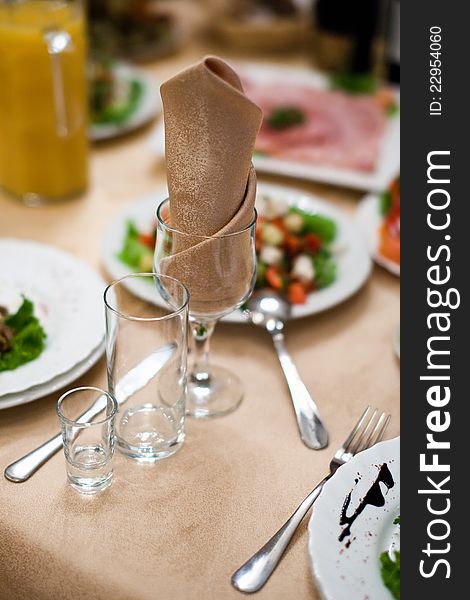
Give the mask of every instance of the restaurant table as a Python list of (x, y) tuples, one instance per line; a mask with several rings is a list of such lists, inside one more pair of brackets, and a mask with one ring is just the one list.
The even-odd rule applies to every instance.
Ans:
[[(278, 529), (308, 492), (327, 472), (330, 459), (368, 403), (393, 415), (386, 437), (395, 437), (399, 430), (399, 362), (393, 351), (392, 337), (399, 321), (399, 279), (375, 265), (368, 283), (353, 297), (326, 312), (287, 324), (287, 345), (304, 380), (318, 404), (330, 434), (329, 447), (318, 452), (301, 444), (290, 399), (269, 335), (249, 324), (218, 324), (212, 344), (212, 360), (237, 372), (243, 382), (246, 396), (238, 409), (226, 417), (205, 421), (187, 420), (185, 446), (175, 455), (154, 465), (138, 465), (116, 453), (114, 485), (94, 497), (81, 496), (67, 485), (63, 453), (57, 454), (28, 481), (18, 485), (0, 477), (0, 599), (105, 599), (214, 600), (242, 598), (230, 585), (231, 574)], [(109, 279), (100, 266), (100, 251), (104, 232), (111, 219), (128, 204), (161, 188), (165, 181), (164, 165), (148, 151), (149, 128), (94, 147), (91, 154), (91, 181), (88, 193), (75, 201), (30, 209), (0, 194), (0, 236), (30, 239), (50, 244), (77, 255)], [(0, 468), (4, 467), (59, 431), (55, 407), (59, 392), (34, 402), (0, 411)], [(311, 571), (307, 548), (307, 517), (273, 576), (256, 597), (260, 599), (319, 599)], [(352, 215), (362, 193), (308, 182), (259, 174), (259, 180), (283, 183), (314, 193)], [(204, 55), (206, 49), (194, 46), (148, 67), (159, 82)], [(104, 357), (74, 384), (107, 386)], [(302, 64), (301, 58), (281, 58), (282, 64)]]

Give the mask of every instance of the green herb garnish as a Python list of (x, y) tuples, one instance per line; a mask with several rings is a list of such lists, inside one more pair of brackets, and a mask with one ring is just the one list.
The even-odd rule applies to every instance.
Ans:
[(367, 94), (376, 91), (378, 85), (376, 79), (371, 75), (367, 73), (339, 73), (331, 77), (330, 84), (332, 89), (336, 89), (346, 91), (353, 94)]
[(398, 516), (394, 519), (393, 524), (400, 524), (400, 515)]
[(379, 207), (380, 213), (383, 217), (387, 215), (390, 211), (392, 206), (391, 194), (388, 190), (384, 190), (379, 196)]
[(400, 551), (394, 551), (395, 560), (392, 560), (386, 551), (380, 555), (381, 569), (381, 573), (382, 579), (385, 585), (390, 591), (394, 598), (398, 600), (400, 599)]
[(303, 112), (295, 107), (285, 106), (287, 107), (279, 107), (273, 110), (267, 120), (267, 124), (272, 128), (281, 130), (289, 128), (293, 126), (302, 124), (306, 120)]
[(0, 371), (13, 370), (20, 366), (37, 358), (43, 351), (45, 344), (46, 335), (41, 325), (38, 320), (34, 315), (34, 306), (31, 301), (23, 297), (23, 303), (15, 314), (7, 316), (3, 322), (4, 324), (13, 334), (10, 340), (8, 349), (0, 353)]

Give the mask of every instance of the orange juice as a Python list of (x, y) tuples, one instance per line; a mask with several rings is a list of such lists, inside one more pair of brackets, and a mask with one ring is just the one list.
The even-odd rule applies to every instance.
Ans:
[[(81, 3), (52, 0), (25, 0), (5, 3), (0, 0), (0, 186), (14, 195), (24, 199), (53, 200), (75, 196), (87, 187), (87, 98), (85, 64), (86, 47), (84, 19)], [(59, 32), (66, 44), (51, 46), (51, 39)]]

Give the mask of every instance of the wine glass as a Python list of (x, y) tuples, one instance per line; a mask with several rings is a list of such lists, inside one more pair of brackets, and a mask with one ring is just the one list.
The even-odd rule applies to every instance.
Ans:
[(190, 293), (189, 318), (193, 341), (192, 355), (193, 359), (188, 380), (187, 401), (187, 414), (199, 418), (205, 418), (223, 415), (234, 410), (242, 400), (243, 390), (240, 379), (227, 369), (209, 364), (209, 343), (217, 321), (243, 304), (252, 293), (256, 279), (256, 256), (255, 241), (256, 213), (254, 209), (250, 224), (241, 230), (227, 234), (219, 233), (209, 236), (183, 232), (171, 226), (168, 198), (160, 204), (157, 210), (155, 265), (156, 271), (176, 278), (186, 285)]

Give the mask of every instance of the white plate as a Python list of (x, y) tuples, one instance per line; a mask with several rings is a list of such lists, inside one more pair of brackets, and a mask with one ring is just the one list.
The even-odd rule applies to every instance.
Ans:
[[(329, 286), (310, 294), (305, 305), (293, 305), (292, 318), (300, 318), (323, 311), (343, 301), (356, 292), (367, 280), (371, 267), (371, 261), (361, 235), (352, 221), (339, 210), (314, 196), (292, 188), (272, 184), (258, 183), (258, 197), (266, 194), (298, 207), (308, 212), (318, 212), (335, 220), (337, 227), (337, 237), (334, 244), (338, 248), (337, 259), (337, 280)], [(112, 221), (105, 234), (102, 250), (102, 258), (105, 268), (112, 277), (117, 279), (131, 272), (130, 268), (119, 261), (117, 255), (121, 249), (125, 235), (127, 219), (132, 219), (142, 232), (149, 232), (155, 219), (155, 212), (158, 205), (166, 196), (166, 191), (162, 190), (149, 197), (132, 203)], [(142, 282), (135, 282), (129, 288), (137, 295), (151, 301), (146, 291), (146, 285)], [(239, 310), (225, 317), (224, 321), (241, 323), (248, 322)]]
[[(313, 509), (309, 524), (309, 540), (308, 547), (312, 566), (323, 600), (393, 600), (391, 594), (382, 581), (380, 571), (380, 555), (384, 550), (392, 554), (394, 550), (399, 550), (399, 526), (392, 523), (400, 513), (400, 448), (399, 437), (375, 445), (370, 449), (360, 453), (339, 469), (336, 473), (326, 484)], [(351, 502), (347, 511), (348, 517), (352, 514), (377, 477), (379, 466), (385, 463), (388, 467), (394, 480), (394, 486), (388, 490), (383, 484), (379, 484), (385, 500), (384, 506), (379, 507), (368, 505), (351, 526), (351, 534), (342, 541), (338, 539), (344, 527), (340, 525), (340, 517), (346, 497), (351, 491)]]
[(101, 141), (123, 135), (144, 125), (161, 113), (161, 103), (159, 93), (159, 87), (157, 82), (150, 74), (143, 70), (124, 64), (118, 64), (113, 69), (117, 78), (125, 80), (135, 80), (141, 83), (142, 87), (142, 94), (138, 104), (135, 110), (124, 123), (118, 124), (113, 124), (91, 125), (89, 133), (89, 138), (93, 141)]
[[(379, 191), (385, 188), (399, 170), (400, 160), (400, 123), (398, 115), (389, 118), (383, 138), (375, 171), (368, 173), (344, 168), (332, 167), (289, 161), (275, 158), (254, 156), (253, 162), (257, 171), (321, 182), (357, 189)], [(234, 68), (242, 75), (252, 79), (258, 83), (289, 83), (308, 86), (318, 89), (325, 89), (329, 87), (329, 80), (325, 75), (308, 69), (284, 67), (270, 65), (241, 63), (234, 64)], [(151, 150), (159, 157), (164, 157), (165, 153), (164, 140), (164, 125), (161, 121), (152, 133), (149, 141)]]
[(98, 274), (76, 257), (51, 246), (30, 241), (4, 238), (0, 240), (0, 302), (13, 312), (20, 306), (23, 294), (34, 303), (35, 312), (47, 334), (46, 347), (38, 358), (11, 371), (0, 372), (0, 398), (7, 394), (17, 393), (45, 383), (70, 370), (90, 355), (102, 342), (104, 335), (104, 313), (102, 296), (105, 284)]
[(375, 262), (385, 268), (396, 276), (400, 276), (400, 265), (380, 254), (378, 249), (380, 240), (379, 237), (379, 230), (382, 223), (382, 218), (380, 211), (379, 197), (375, 194), (368, 194), (363, 198), (358, 206), (356, 215), (358, 223), (365, 237), (368, 249)]
[(44, 384), (30, 388), (22, 392), (15, 394), (9, 394), (0, 397), (0, 410), (31, 402), (52, 393), (56, 392), (77, 379), (86, 372), (100, 359), (104, 352), (105, 348), (105, 340), (83, 361), (79, 363), (69, 371), (55, 378)]

